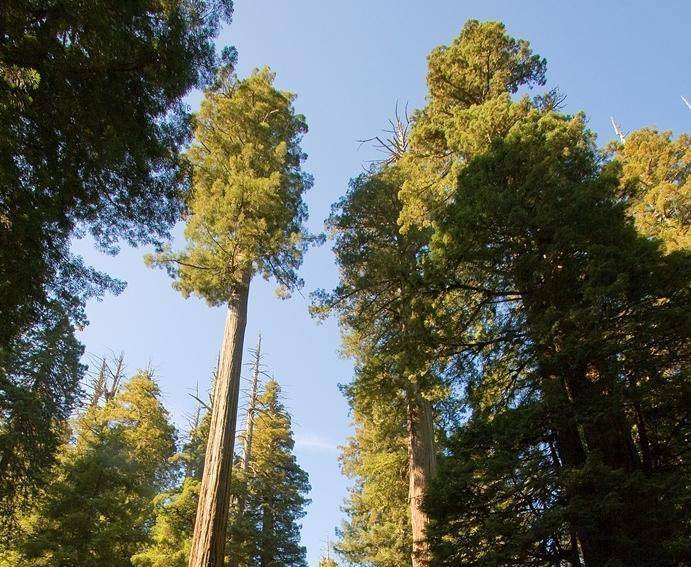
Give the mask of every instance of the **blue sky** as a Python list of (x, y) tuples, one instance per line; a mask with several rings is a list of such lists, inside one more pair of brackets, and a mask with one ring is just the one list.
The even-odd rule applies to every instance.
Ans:
[[(468, 18), (502, 20), (512, 35), (527, 39), (548, 62), (548, 87), (557, 85), (567, 96), (567, 112), (585, 111), (602, 144), (614, 137), (609, 120), (613, 114), (626, 132), (648, 124), (677, 133), (690, 130), (691, 114), (679, 97), (691, 98), (691, 4), (687, 1), (469, 1), (355, 0), (348, 2), (309, 0), (237, 0), (234, 21), (219, 37), (218, 46), (235, 45), (239, 52), (239, 72), (242, 77), (258, 66), (269, 65), (277, 74), (278, 87), (297, 93), (296, 108), (305, 115), (311, 128), (302, 145), (309, 155), (305, 168), (315, 176), (315, 185), (308, 196), (311, 230), (320, 232), (331, 205), (346, 191), (348, 179), (362, 171), (363, 164), (378, 156), (374, 150), (356, 141), (378, 134), (392, 115), (397, 101), (415, 108), (424, 104), (426, 55), (433, 47), (451, 42)], [(310, 475), (313, 502), (303, 523), (303, 540), (308, 549), (309, 565), (314, 565), (341, 517), (340, 506), (348, 483), (339, 473), (337, 448), (349, 433), (349, 414), (337, 385), (351, 379), (351, 364), (338, 356), (340, 334), (334, 321), (318, 324), (307, 313), (309, 291), (334, 286), (337, 274), (328, 244), (308, 253), (301, 273), (307, 284), (302, 294), (284, 302), (275, 297), (273, 283), (253, 281), (245, 346), (250, 347), (262, 331), (266, 364), (283, 385), (287, 405), (293, 414), (298, 460)], [(177, 424), (184, 429), (195, 402), (188, 394), (207, 391), (223, 331), (224, 311), (177, 295), (164, 272), (147, 269), (142, 260), (143, 250), (124, 249), (116, 258), (94, 252), (85, 240), (74, 245), (89, 263), (129, 282), (124, 294), (88, 304), (90, 324), (80, 336), (91, 356), (124, 351), (129, 372), (150, 364), (156, 371), (167, 406)], [(193, 108), (200, 102), (198, 93), (188, 97)]]

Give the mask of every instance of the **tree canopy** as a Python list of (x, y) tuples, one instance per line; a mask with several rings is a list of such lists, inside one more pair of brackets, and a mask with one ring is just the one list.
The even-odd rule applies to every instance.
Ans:
[[(31, 1), (3, 2), (0, 8), (0, 283), (0, 478), (0, 500), (4, 525), (39, 482), (39, 476), (52, 461), (61, 423), (73, 408), (83, 370), (74, 330), (87, 324), (84, 308), (87, 299), (123, 290), (123, 283), (91, 268), (70, 250), (72, 238), (89, 236), (100, 250), (115, 254), (121, 241), (131, 245), (160, 242), (179, 218), (188, 186), (185, 163), (179, 154), (190, 138), (189, 113), (181, 100), (192, 88), (205, 86), (214, 76), (217, 63), (213, 40), (222, 23), (231, 21), (232, 0), (177, 0), (162, 2), (136, 0), (125, 2)], [(21, 455), (33, 455), (30, 466)], [(226, 59), (233, 59), (233, 50), (226, 51)]]
[(166, 248), (159, 254), (149, 257), (149, 261), (165, 266), (175, 279), (175, 285), (185, 296), (195, 294), (205, 299), (212, 305), (225, 304), (234, 290), (247, 283), (255, 271), (267, 278), (273, 276), (285, 293), (301, 283), (296, 272), (306, 247), (312, 240), (302, 224), (308, 217), (302, 194), (312, 185), (311, 177), (300, 169), (306, 156), (298, 144), (307, 127), (303, 117), (293, 112), (294, 95), (276, 90), (273, 85), (275, 75), (267, 68), (256, 71), (246, 79), (240, 81), (232, 73), (221, 71), (217, 83), (209, 90), (194, 123), (195, 142), (186, 154), (193, 168), (193, 188), (187, 204), (186, 248), (178, 253)]

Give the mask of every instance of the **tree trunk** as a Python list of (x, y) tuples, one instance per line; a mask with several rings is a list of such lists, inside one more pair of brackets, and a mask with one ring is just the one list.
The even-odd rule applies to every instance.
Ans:
[(224, 563), (224, 553), (229, 509), (231, 473), (235, 440), (243, 345), (247, 316), (247, 306), (250, 278), (248, 273), (237, 291), (229, 301), (218, 371), (214, 388), (209, 437), (207, 443), (204, 466), (188, 567), (222, 567)]
[(409, 460), (409, 494), (413, 543), (412, 556), (412, 567), (427, 567), (430, 563), (429, 550), (426, 533), (429, 517), (423, 509), (424, 497), (428, 489), (429, 483), (436, 471), (436, 458), (434, 442), (434, 429), (431, 403), (427, 400), (422, 398), (417, 392), (409, 393), (408, 406)]
[[(589, 455), (595, 451), (599, 451), (605, 465), (614, 470), (630, 472), (640, 467), (622, 409), (614, 396), (609, 396), (612, 401), (604, 414), (588, 420), (579, 419), (575, 408), (593, 407), (607, 397), (607, 393), (600, 389), (599, 377), (586, 374), (583, 365), (573, 363), (567, 366), (562, 378), (547, 375), (542, 382), (542, 390), (551, 413), (557, 449), (561, 461), (566, 468), (574, 470), (583, 470)], [(602, 514), (586, 523), (571, 515), (569, 522), (579, 541), (585, 567), (598, 567), (619, 556), (623, 550), (614, 548), (615, 542), (622, 541), (631, 536), (625, 520), (627, 510), (625, 506), (618, 515)], [(569, 490), (565, 495), (568, 502), (590, 495), (581, 493), (582, 487), (573, 492)], [(599, 482), (596, 477), (591, 482)]]
[[(251, 391), (247, 410), (246, 427), (244, 442), (242, 462), (242, 467), (244, 482), (247, 483), (252, 451), (252, 446), (254, 422), (258, 392), (258, 387), (260, 370), (261, 350), (261, 335), (259, 335), (256, 349), (254, 355), (253, 373)], [(245, 503), (245, 492), (241, 491), (237, 501), (237, 518), (240, 522), (244, 515)], [(239, 567), (239, 560), (237, 556), (232, 556), (229, 561), (230, 567)]]
[(263, 503), (262, 520), (262, 543), (260, 551), (260, 563), (259, 567), (269, 567), (273, 562), (273, 546), (269, 546), (268, 543), (270, 540), (274, 529), (273, 502), (271, 498), (269, 498)]

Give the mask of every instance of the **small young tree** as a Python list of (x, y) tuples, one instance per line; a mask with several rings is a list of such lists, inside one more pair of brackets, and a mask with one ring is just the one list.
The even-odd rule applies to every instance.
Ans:
[(173, 488), (157, 495), (153, 500), (155, 518), (151, 532), (150, 544), (143, 550), (132, 557), (132, 564), (138, 567), (186, 567), (189, 558), (195, 517), (198, 501), (199, 489), (210, 420), (210, 414), (200, 415), (200, 410), (198, 410), (188, 435), (188, 439), (174, 459), (184, 473), (181, 483)]
[(174, 286), (185, 296), (192, 294), (202, 297), (211, 305), (227, 305), (227, 316), (214, 392), (210, 428), (189, 566), (205, 567), (222, 565), (229, 508), (229, 487), (234, 450), (241, 364), (250, 281), (255, 273), (275, 278), (284, 294), (301, 284), (296, 272), (311, 238), (302, 226), (307, 215), (302, 193), (311, 186), (311, 177), (300, 169), (305, 156), (298, 144), (307, 127), (303, 117), (293, 111), (294, 94), (279, 91), (273, 86), (274, 74), (266, 67), (244, 80), (239, 80), (226, 68), (221, 71), (213, 88), (207, 91), (195, 124), (195, 142), (187, 154), (193, 168), (193, 187), (188, 206), (186, 233), (187, 247), (178, 253), (167, 247), (147, 260), (166, 267), (175, 281)]
[(254, 433), (253, 449), (246, 481), (246, 502), (242, 520), (245, 529), (238, 534), (244, 541), (231, 537), (231, 546), (240, 545), (247, 550), (247, 565), (256, 565), (260, 567), (306, 567), (305, 548), (300, 545), (300, 525), (298, 521), (305, 515), (305, 507), (309, 502), (306, 495), (310, 488), (307, 473), (300, 468), (293, 453), (294, 443), (290, 416), (281, 402), (281, 391), (277, 380), (269, 380), (257, 401), (257, 411)]

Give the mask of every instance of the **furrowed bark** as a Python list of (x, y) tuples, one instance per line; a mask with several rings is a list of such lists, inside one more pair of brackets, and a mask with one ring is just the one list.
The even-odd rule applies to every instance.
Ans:
[(224, 553), (229, 510), (231, 473), (235, 440), (243, 345), (247, 316), (247, 306), (250, 278), (248, 273), (237, 291), (229, 301), (218, 371), (214, 388), (211, 421), (192, 541), (192, 545), (188, 567), (222, 567), (224, 563)]
[[(252, 452), (252, 447), (254, 423), (258, 391), (258, 386), (260, 370), (261, 350), (261, 335), (259, 335), (256, 349), (254, 353), (254, 358), (252, 384), (249, 402), (247, 410), (246, 427), (244, 442), (242, 462), (243, 478), (247, 479)], [(243, 491), (237, 500), (237, 519), (241, 521), (244, 515), (245, 503), (245, 494)], [(238, 567), (240, 562), (236, 555), (228, 560), (230, 567)]]
[(409, 394), (408, 409), (409, 459), (409, 494), (413, 542), (412, 557), (412, 567), (426, 567), (430, 565), (429, 547), (427, 539), (426, 531), (429, 520), (427, 513), (423, 510), (424, 497), (427, 491), (431, 479), (436, 471), (436, 456), (435, 452), (433, 420), (431, 403), (416, 393)]

